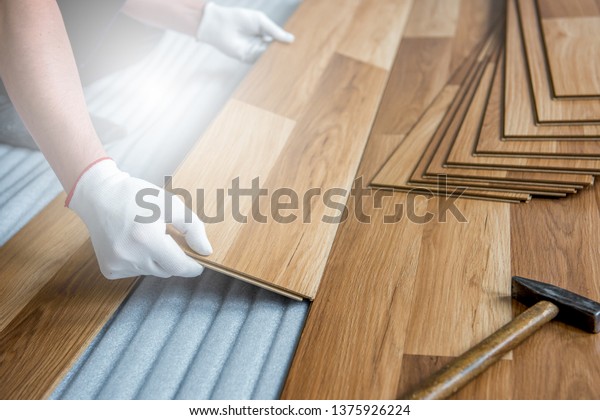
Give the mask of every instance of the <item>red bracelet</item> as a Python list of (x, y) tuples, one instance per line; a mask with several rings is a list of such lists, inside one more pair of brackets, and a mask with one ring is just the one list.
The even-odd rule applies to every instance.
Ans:
[(76, 187), (79, 181), (84, 174), (92, 167), (96, 164), (102, 161), (107, 160), (113, 160), (112, 158), (108, 157), (102, 157), (92, 162), (86, 167), (83, 170), (76, 180), (67, 197), (64, 205), (65, 207), (69, 207), (70, 202), (74, 193)]

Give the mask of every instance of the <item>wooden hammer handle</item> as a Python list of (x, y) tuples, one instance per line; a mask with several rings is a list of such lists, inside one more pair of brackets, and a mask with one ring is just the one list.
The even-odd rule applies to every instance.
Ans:
[(546, 301), (540, 301), (494, 333), (444, 367), (421, 384), (419, 388), (405, 395), (399, 399), (444, 399), (452, 395), (498, 360), (506, 353), (516, 347), (523, 341), (555, 317), (559, 311), (558, 306)]

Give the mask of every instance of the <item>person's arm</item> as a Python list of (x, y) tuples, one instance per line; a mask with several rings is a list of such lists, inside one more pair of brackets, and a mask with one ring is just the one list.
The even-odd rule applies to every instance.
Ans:
[(2, 0), (0, 4), (0, 76), (13, 103), (29, 131), (53, 169), (67, 192), (71, 190), (80, 174), (92, 161), (107, 156), (92, 124), (86, 105), (76, 65), (60, 11), (55, 1), (39, 0)]
[[(203, 224), (177, 197), (171, 197), (161, 188), (121, 171), (113, 161), (108, 159), (93, 127), (87, 110), (76, 65), (61, 14), (55, 1), (43, 0), (1, 0), (0, 5), (0, 75), (12, 101), (31, 134), (69, 194), (65, 204), (78, 214), (87, 226), (102, 273), (112, 279), (151, 274), (161, 277), (180, 276), (192, 277), (201, 274), (203, 267), (185, 254), (172, 238), (165, 231), (169, 222), (184, 235), (189, 246), (200, 254), (207, 255), (212, 252)], [(167, 215), (167, 200), (171, 200), (171, 209)]]
[(212, 2), (206, 2), (202, 0), (127, 0), (122, 10), (127, 15), (151, 25), (184, 33), (188, 35), (195, 36), (197, 40), (211, 45), (230, 57), (249, 63), (255, 62), (267, 48), (271, 41), (290, 43), (294, 41), (294, 36), (283, 29), (276, 24), (262, 12), (249, 9), (234, 7), (224, 7)]

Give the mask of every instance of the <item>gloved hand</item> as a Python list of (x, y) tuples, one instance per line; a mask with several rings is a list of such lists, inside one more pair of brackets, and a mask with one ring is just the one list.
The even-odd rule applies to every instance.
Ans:
[(294, 42), (294, 36), (277, 25), (262, 12), (241, 8), (219, 6), (214, 3), (206, 3), (204, 13), (197, 31), (197, 39), (202, 42), (208, 43), (227, 55), (247, 63), (252, 63), (257, 60), (273, 40), (286, 43)]
[[(153, 275), (164, 278), (172, 276), (193, 277), (200, 275), (204, 268), (199, 263), (184, 253), (171, 236), (166, 234), (165, 194), (172, 202), (172, 225), (185, 236), (186, 241), (193, 250), (205, 256), (213, 252), (205, 232), (204, 224), (178, 197), (170, 195), (163, 189), (143, 180), (132, 177), (118, 169), (114, 161), (106, 159), (94, 164), (80, 177), (67, 201), (66, 205), (76, 212), (88, 228), (94, 249), (103, 275), (110, 279), (123, 278), (140, 275)], [(144, 223), (134, 220), (136, 216), (149, 217), (152, 213), (144, 203), (151, 203), (161, 210), (157, 221)], [(143, 196), (143, 208), (136, 203), (136, 196), (143, 188), (154, 193)], [(192, 223), (185, 223), (185, 212), (192, 215)]]

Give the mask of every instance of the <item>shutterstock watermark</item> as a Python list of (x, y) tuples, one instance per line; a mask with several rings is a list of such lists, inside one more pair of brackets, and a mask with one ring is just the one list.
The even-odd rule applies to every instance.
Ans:
[[(136, 195), (136, 203), (140, 208), (150, 212), (147, 216), (136, 216), (135, 221), (141, 223), (152, 223), (160, 220), (162, 210), (168, 223), (172, 218), (173, 201), (177, 195), (186, 205), (185, 222), (191, 222), (193, 210), (205, 223), (214, 224), (232, 220), (238, 223), (245, 224), (251, 221), (263, 224), (273, 222), (282, 224), (301, 223), (309, 224), (318, 221), (327, 224), (335, 224), (345, 222), (349, 217), (353, 217), (361, 223), (370, 224), (377, 212), (377, 219), (386, 224), (398, 223), (405, 219), (417, 224), (423, 224), (435, 221), (441, 223), (447, 222), (450, 217), (461, 223), (466, 223), (467, 220), (457, 205), (457, 201), (468, 189), (448, 187), (446, 177), (439, 177), (435, 188), (420, 187), (398, 194), (394, 189), (374, 189), (366, 186), (362, 177), (355, 179), (350, 190), (339, 188), (326, 189), (315, 187), (298, 191), (292, 188), (283, 187), (272, 189), (261, 186), (260, 178), (256, 177), (243, 187), (239, 178), (233, 179), (228, 187), (207, 191), (202, 188), (191, 191), (173, 185), (173, 178), (169, 176), (165, 178), (165, 190), (169, 193), (161, 197), (160, 190), (151, 188), (142, 189)], [(435, 195), (434, 191), (450, 191), (445, 195)], [(164, 198), (162, 206), (156, 203), (156, 197)]]

